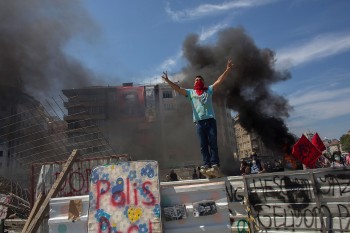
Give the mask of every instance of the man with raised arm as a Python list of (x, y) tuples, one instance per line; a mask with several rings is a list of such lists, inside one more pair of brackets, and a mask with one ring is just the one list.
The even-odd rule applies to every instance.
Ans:
[(215, 117), (212, 100), (212, 95), (219, 85), (223, 82), (230, 72), (233, 66), (232, 60), (228, 60), (225, 70), (212, 85), (206, 88), (203, 77), (199, 75), (195, 77), (194, 85), (194, 89), (185, 89), (170, 81), (168, 77), (167, 72), (163, 72), (162, 79), (166, 82), (176, 91), (190, 100), (193, 112), (193, 120), (196, 126), (196, 130), (200, 143), (200, 149), (203, 160), (203, 164), (200, 168), (200, 172), (206, 175), (211, 175), (218, 176), (219, 172), (220, 161), (218, 153), (217, 140), (217, 129)]

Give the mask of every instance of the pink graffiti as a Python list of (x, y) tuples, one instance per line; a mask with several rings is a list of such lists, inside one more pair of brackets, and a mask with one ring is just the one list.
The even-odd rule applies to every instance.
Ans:
[[(78, 168), (75, 170), (71, 170), (68, 175), (66, 179), (62, 185), (59, 196), (66, 197), (66, 196), (70, 196), (85, 195), (89, 193), (89, 183), (91, 171), (91, 168), (86, 168), (85, 171), (80, 171), (83, 169)], [(55, 179), (57, 179), (60, 173), (56, 171), (55, 175)]]
[[(126, 180), (126, 190), (121, 190), (113, 192), (110, 199), (110, 204), (117, 207), (121, 207), (132, 204), (136, 206), (138, 205), (138, 200), (141, 198), (143, 204), (147, 206), (154, 206), (156, 203), (156, 199), (153, 193), (147, 188), (153, 184), (149, 181), (145, 181), (142, 185), (142, 189), (145, 195), (145, 196), (138, 194), (136, 187), (137, 187), (137, 183), (133, 183), (133, 192), (131, 197), (130, 188), (130, 181), (128, 177)], [(111, 185), (108, 180), (98, 180), (96, 184), (96, 191), (97, 195), (96, 200), (96, 209), (100, 209), (100, 201), (102, 196), (107, 194), (110, 189)], [(131, 201), (132, 198), (132, 203)]]

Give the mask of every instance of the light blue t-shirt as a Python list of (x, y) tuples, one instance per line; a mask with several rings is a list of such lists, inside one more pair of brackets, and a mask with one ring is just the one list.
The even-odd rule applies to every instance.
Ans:
[(186, 91), (186, 98), (188, 98), (191, 102), (193, 113), (193, 121), (196, 122), (200, 120), (203, 120), (213, 118), (215, 119), (215, 116), (212, 101), (213, 89), (213, 85), (209, 86), (207, 90), (202, 93), (199, 97), (194, 89), (185, 89)]

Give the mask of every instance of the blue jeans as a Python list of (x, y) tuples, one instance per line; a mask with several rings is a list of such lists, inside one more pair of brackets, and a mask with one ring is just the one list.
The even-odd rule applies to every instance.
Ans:
[(212, 118), (211, 119), (201, 120), (195, 123), (196, 125), (196, 129), (200, 142), (200, 149), (203, 159), (204, 165), (206, 165), (210, 167), (215, 164), (218, 165), (220, 163), (218, 154), (217, 137), (217, 131), (216, 120)]

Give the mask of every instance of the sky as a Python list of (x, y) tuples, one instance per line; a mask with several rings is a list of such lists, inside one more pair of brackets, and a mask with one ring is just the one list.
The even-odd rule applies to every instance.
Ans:
[(94, 33), (72, 39), (65, 48), (66, 53), (75, 58), (99, 76), (102, 84), (119, 85), (123, 82), (133, 82), (137, 84), (155, 84), (161, 82), (162, 71), (167, 71), (173, 81), (180, 78), (182, 69), (186, 66), (187, 62), (182, 53), (183, 42), (189, 34), (197, 34), (201, 44), (213, 45), (222, 29), (242, 27), (259, 48), (268, 48), (275, 52), (275, 69), (290, 70), (291, 79), (272, 85), (272, 91), (286, 98), (293, 109), (286, 121), (289, 130), (298, 136), (307, 131), (318, 132), (321, 138), (338, 139), (350, 130), (350, 13), (350, 0), (264, 0), (195, 0), (189, 1), (177, 0), (167, 1), (157, 0), (149, 1), (85, 0), (80, 2), (88, 13), (95, 28)]

